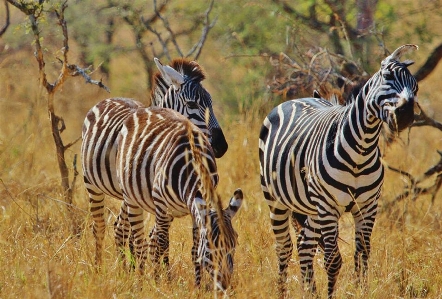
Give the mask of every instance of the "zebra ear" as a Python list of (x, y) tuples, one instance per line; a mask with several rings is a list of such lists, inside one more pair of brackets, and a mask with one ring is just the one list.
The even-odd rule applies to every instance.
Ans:
[(154, 57), (154, 61), (161, 74), (163, 78), (169, 85), (173, 85), (175, 89), (179, 89), (184, 82), (184, 77), (177, 71), (173, 68), (167, 65), (165, 66), (162, 65), (158, 58)]
[(243, 193), (241, 189), (236, 189), (233, 196), (230, 200), (229, 205), (224, 211), (224, 213), (230, 217), (231, 220), (235, 215), (241, 206), (243, 201)]
[(411, 51), (412, 50), (417, 50), (418, 48), (418, 46), (413, 44), (406, 44), (396, 49), (392, 54), (387, 57), (382, 61), (381, 66), (384, 67), (388, 64), (393, 61), (395, 61), (399, 62), (402, 55)]
[(403, 64), (407, 67), (414, 64), (414, 61), (410, 60), (406, 60), (402, 62), (404, 63)]
[(313, 91), (313, 98), (318, 98), (318, 99), (322, 98), (319, 92), (320, 91), (314, 90)]

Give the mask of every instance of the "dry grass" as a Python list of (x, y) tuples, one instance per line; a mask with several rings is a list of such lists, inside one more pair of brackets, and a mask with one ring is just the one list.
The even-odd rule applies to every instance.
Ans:
[[(161, 279), (157, 282), (147, 273), (144, 277), (125, 271), (118, 262), (112, 230), (118, 203), (108, 199), (108, 224), (105, 241), (104, 263), (100, 273), (93, 268), (94, 251), (86, 193), (80, 179), (76, 187), (74, 202), (76, 206), (74, 217), (82, 226), (82, 235), (76, 236), (71, 235), (71, 218), (61, 200), (58, 172), (46, 113), (44, 96), (40, 96), (32, 72), (24, 78), (15, 73), (12, 67), (3, 65), (0, 75), (0, 220), (0, 298), (211, 298), (214, 294), (193, 288), (194, 279), (190, 253), (191, 243), (191, 224), (189, 218), (175, 220), (171, 229), (171, 258), (172, 280)], [(442, 242), (442, 225), (440, 195), (436, 198), (435, 206), (429, 207), (429, 198), (421, 198), (416, 202), (402, 201), (388, 211), (382, 211), (382, 203), (390, 201), (402, 191), (403, 184), (398, 176), (387, 172), (380, 212), (373, 234), (368, 288), (365, 293), (353, 283), (353, 252), (354, 248), (352, 219), (346, 215), (341, 221), (341, 249), (344, 261), (337, 287), (337, 298), (442, 298)], [(234, 222), (239, 238), (233, 281), (232, 298), (276, 298), (277, 265), (267, 208), (262, 197), (259, 184), (258, 135), (262, 116), (250, 111), (237, 116), (221, 116), (230, 148), (227, 154), (218, 161), (221, 181), (218, 190), (225, 204), (235, 188), (242, 187), (245, 197), (245, 202)], [(386, 162), (418, 175), (438, 159), (434, 150), (440, 147), (440, 132), (424, 129), (413, 129), (410, 144), (400, 142), (386, 150)], [(68, 128), (63, 137), (66, 143), (75, 139), (80, 135), (83, 118), (87, 111), (95, 102), (109, 96), (72, 79), (57, 96), (57, 107), (65, 119)], [(291, 298), (303, 297), (298, 259), (295, 253), (289, 268), (289, 290)], [(320, 298), (326, 297), (326, 278), (321, 255), (318, 254), (315, 265)], [(432, 77), (420, 86), (423, 99), (428, 98), (432, 89), (441, 92), (437, 77)], [(67, 153), (67, 159), (71, 161), (80, 148), (78, 144)], [(148, 219), (148, 228), (153, 223)]]

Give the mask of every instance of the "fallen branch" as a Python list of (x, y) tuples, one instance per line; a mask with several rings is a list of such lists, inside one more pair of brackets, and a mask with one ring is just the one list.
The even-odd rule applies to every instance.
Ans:
[[(407, 172), (387, 165), (387, 168), (407, 178), (409, 182), (404, 188), (406, 191), (395, 197), (395, 199), (391, 202), (387, 203), (386, 208), (389, 208), (398, 202), (402, 200), (411, 196), (411, 200), (416, 201), (419, 196), (424, 195), (431, 195), (431, 204), (433, 204), (436, 196), (439, 190), (442, 185), (442, 151), (437, 151), (440, 156), (439, 162), (430, 168), (424, 173), (422, 177), (418, 179), (414, 178), (414, 176)], [(433, 184), (427, 187), (419, 187), (419, 185), (433, 177), (434, 179), (434, 175), (437, 175)]]
[(417, 104), (420, 110), (420, 112), (419, 114), (415, 114), (415, 120), (411, 127), (415, 127), (428, 126), (434, 127), (442, 131), (442, 124), (439, 122), (430, 117), (428, 117), (426, 113), (423, 110), (417, 102)]

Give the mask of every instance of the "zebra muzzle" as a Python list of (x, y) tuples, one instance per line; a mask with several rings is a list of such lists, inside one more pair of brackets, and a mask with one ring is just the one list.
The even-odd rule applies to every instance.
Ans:
[(226, 140), (222, 130), (220, 128), (216, 128), (211, 130), (211, 145), (213, 149), (215, 157), (217, 158), (221, 158), (226, 152), (228, 148), (228, 144)]

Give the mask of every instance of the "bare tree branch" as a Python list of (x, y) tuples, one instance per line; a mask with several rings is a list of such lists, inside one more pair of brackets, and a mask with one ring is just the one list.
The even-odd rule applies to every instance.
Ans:
[(319, 21), (316, 14), (316, 4), (312, 4), (310, 7), (309, 11), (309, 15), (302, 15), (286, 2), (285, 1), (277, 0), (273, 0), (274, 3), (277, 4), (281, 5), (283, 10), (287, 13), (292, 16), (296, 19), (301, 21), (305, 24), (311, 28), (315, 30), (327, 31), (329, 28), (329, 24)]
[(0, 37), (5, 33), (10, 24), (10, 17), (9, 6), (7, 0), (4, 1), (5, 8), (5, 12), (6, 16), (5, 17), (5, 23), (3, 27), (1, 28), (0, 29)]
[(37, 10), (41, 9), (40, 5), (39, 5), (36, 3), (28, 3), (20, 1), (10, 0), (5, 0), (8, 2), (12, 5), (14, 6), (27, 15), (35, 14), (36, 10)]
[(68, 65), (68, 69), (72, 72), (71, 73), (70, 75), (74, 77), (75, 76), (81, 75), (85, 80), (86, 83), (92, 84), (96, 85), (110, 93), (110, 89), (102, 83), (102, 81), (93, 80), (88, 74), (89, 70), (89, 68), (80, 68), (79, 66), (75, 65)]
[(204, 27), (203, 28), (202, 34), (200, 39), (188, 53), (185, 57), (188, 57), (193, 54), (196, 50), (196, 53), (194, 59), (198, 59), (201, 53), (204, 44), (207, 38), (209, 32), (215, 25), (217, 21), (217, 16), (214, 21), (210, 23), (209, 16), (210, 13), (213, 7), (214, 1), (215, 0), (212, 0), (208, 8), (205, 13)]
[(167, 19), (163, 17), (158, 9), (156, 0), (154, 0), (154, 8), (155, 12), (157, 15), (162, 21), (164, 26), (169, 33), (173, 44), (174, 44), (175, 47), (177, 52), (178, 52), (179, 56), (183, 57), (183, 54), (176, 40), (175, 35), (175, 34), (170, 27), (170, 25)]
[[(147, 17), (142, 16), (142, 10), (134, 8), (132, 4), (126, 3), (122, 4), (116, 1), (109, 0), (109, 3), (120, 8), (122, 18), (131, 28), (136, 40), (136, 48), (140, 55), (143, 61), (147, 75), (147, 87), (151, 89), (151, 82), (153, 63), (153, 57), (161, 57), (166, 56), (168, 60), (172, 60), (171, 53), (175, 52), (181, 57), (187, 57), (194, 55), (196, 60), (200, 55), (209, 33), (216, 23), (217, 19), (211, 21), (209, 17), (214, 5), (214, 0), (211, 0), (208, 7), (205, 12), (203, 21), (198, 17), (193, 19), (191, 25), (183, 28), (173, 29), (172, 28), (167, 17), (164, 13), (168, 5), (168, 1), (161, 1), (153, 0), (154, 13)], [(203, 26), (202, 32), (199, 39), (185, 56), (178, 42), (178, 37), (192, 34), (200, 26), (202, 22)], [(146, 43), (146, 37), (148, 33), (153, 33), (155, 42)], [(158, 47), (154, 47), (158, 42), (162, 50), (156, 51)], [(153, 53), (148, 53), (150, 48)], [(155, 26), (155, 23), (159, 23), (159, 26)]]

